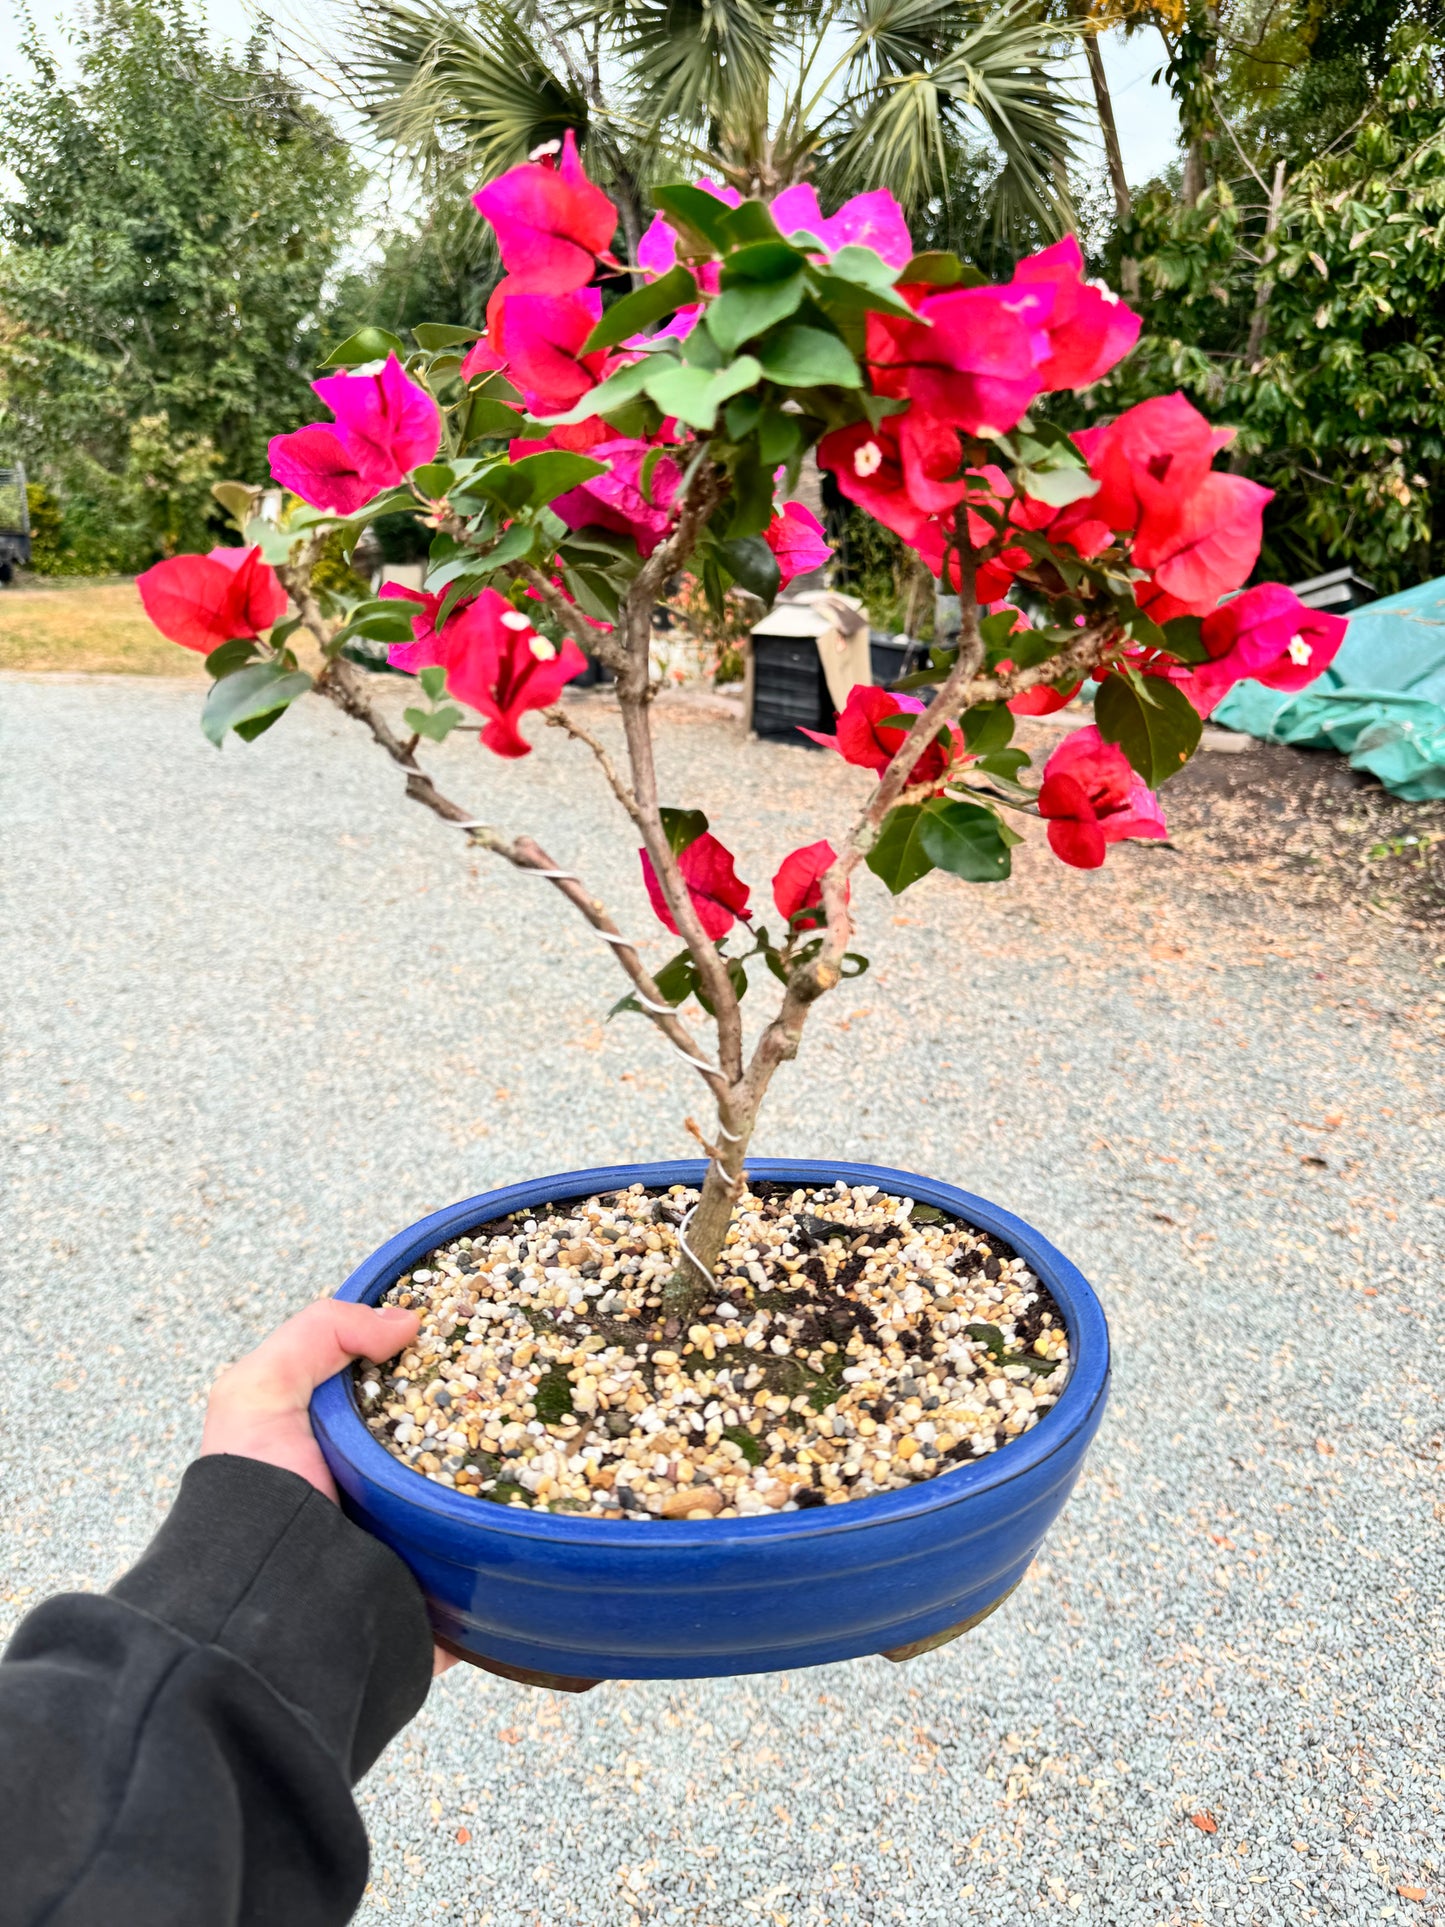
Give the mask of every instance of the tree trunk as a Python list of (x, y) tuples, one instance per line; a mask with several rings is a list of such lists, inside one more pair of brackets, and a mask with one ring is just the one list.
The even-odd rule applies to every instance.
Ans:
[(1260, 358), (1264, 343), (1268, 317), (1268, 308), (1273, 282), (1269, 269), (1278, 253), (1272, 238), (1279, 224), (1285, 185), (1286, 163), (1281, 159), (1276, 166), (1270, 193), (1254, 303), (1244, 357), (1246, 367), (1251, 370)]
[[(1125, 172), (1111, 97), (1097, 34), (1089, 31), (1084, 37), (1085, 54), (1104, 146), (1108, 170), (1115, 200), (1117, 218), (1121, 228), (1127, 227), (1132, 214), (1132, 202)], [(1137, 295), (1139, 287), (1138, 265), (1134, 259), (1125, 255), (1120, 262), (1120, 280), (1124, 292), (1132, 297)]]

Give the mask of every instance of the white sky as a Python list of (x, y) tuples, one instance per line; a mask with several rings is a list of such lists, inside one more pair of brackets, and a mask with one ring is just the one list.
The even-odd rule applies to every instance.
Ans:
[[(1128, 179), (1135, 186), (1148, 180), (1176, 157), (1177, 117), (1166, 87), (1152, 85), (1152, 74), (1164, 64), (1163, 45), (1152, 27), (1126, 40), (1117, 32), (1106, 35), (1102, 43)], [(272, 17), (296, 39), (308, 38), (317, 21), (324, 17), (328, 0), (204, 0), (203, 10), (216, 40), (243, 40), (254, 18)], [(29, 70), (18, 48), (22, 28), (18, 0), (0, 0), (0, 80), (25, 77)], [(53, 48), (62, 49), (65, 27), (77, 9), (65, 0), (30, 0), (30, 11)], [(1087, 98), (1081, 63), (1078, 91)]]

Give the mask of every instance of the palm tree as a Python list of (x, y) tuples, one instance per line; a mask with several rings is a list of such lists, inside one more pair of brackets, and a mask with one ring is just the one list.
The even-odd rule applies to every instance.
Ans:
[(890, 187), (910, 214), (947, 200), (960, 156), (987, 139), (999, 158), (986, 212), (997, 234), (1063, 232), (1072, 215), (1067, 175), (1080, 114), (1055, 74), (1062, 29), (1032, 0), (806, 0), (787, 8), (772, 0), (578, 0), (554, 15), (551, 0), (473, 0), (458, 10), (444, 0), (369, 0), (356, 17), (357, 53), (346, 69), (353, 94), (376, 133), (437, 183), (458, 168), (484, 180), (510, 167), (571, 126), (586, 143), (589, 172), (616, 200), (633, 259), (645, 218), (647, 185), (683, 171), (712, 173), (749, 195), (770, 199), (788, 185), (811, 178), (833, 200), (863, 189)]

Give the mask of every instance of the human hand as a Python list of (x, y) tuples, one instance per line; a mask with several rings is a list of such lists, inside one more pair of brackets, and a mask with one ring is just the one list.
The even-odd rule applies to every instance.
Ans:
[(199, 1454), (227, 1453), (255, 1459), (298, 1474), (334, 1503), (339, 1496), (309, 1423), (309, 1401), (317, 1387), (360, 1355), (380, 1364), (416, 1337), (421, 1323), (416, 1313), (392, 1306), (379, 1311), (354, 1302), (318, 1299), (276, 1329), (258, 1347), (222, 1373), (211, 1389)]
[[(416, 1337), (421, 1322), (416, 1314), (395, 1306), (377, 1310), (357, 1303), (330, 1299), (317, 1300), (276, 1329), (254, 1350), (222, 1373), (210, 1392), (199, 1455), (222, 1453), (255, 1459), (298, 1474), (331, 1501), (337, 1502), (337, 1491), (310, 1426), (309, 1403), (314, 1389), (357, 1357), (364, 1356), (380, 1365)], [(438, 1647), (434, 1649), (434, 1676), (448, 1669), (455, 1660)]]

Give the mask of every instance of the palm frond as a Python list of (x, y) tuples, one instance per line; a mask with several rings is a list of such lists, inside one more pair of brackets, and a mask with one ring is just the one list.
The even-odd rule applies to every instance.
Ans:
[(1058, 29), (1015, 0), (984, 14), (946, 0), (872, 0), (856, 17), (860, 45), (848, 95), (825, 129), (826, 185), (839, 194), (881, 184), (892, 188), (906, 208), (947, 192), (946, 154), (969, 127), (988, 134), (1003, 162), (994, 189), (994, 224), (1005, 233), (1031, 222), (1056, 235), (1073, 219), (1068, 173), (1082, 116), (1055, 71)]
[(627, 74), (630, 105), (640, 120), (659, 131), (668, 122), (688, 133), (705, 136), (721, 149), (750, 150), (766, 133), (773, 59), (778, 36), (773, 9), (754, 0), (595, 0), (576, 18), (594, 20), (606, 31), (615, 57)]
[(501, 0), (485, 0), (465, 19), (439, 0), (371, 0), (355, 19), (359, 56), (351, 65), (351, 79), (362, 109), (378, 135), (427, 171), (446, 170), (462, 155), (486, 178), (526, 159), (533, 149), (572, 128), (585, 137), (589, 115), (586, 95), (574, 76), (546, 63), (522, 18)]

